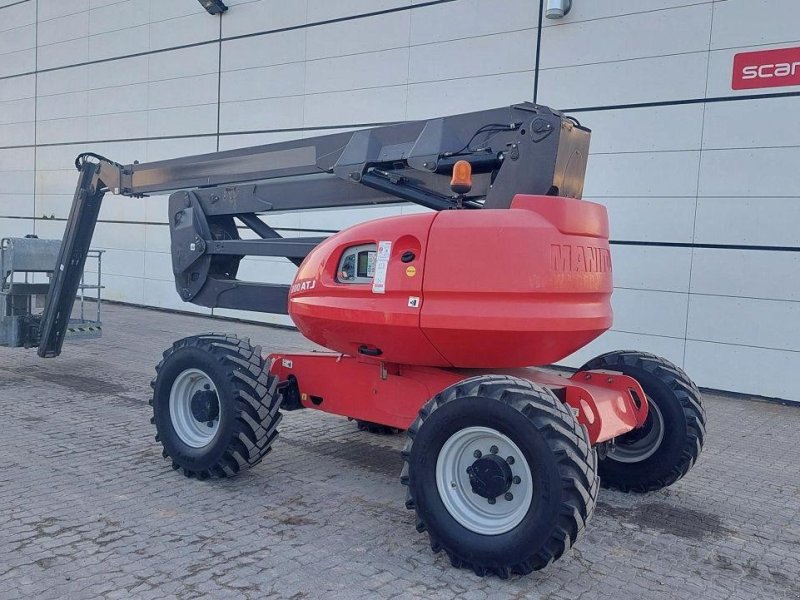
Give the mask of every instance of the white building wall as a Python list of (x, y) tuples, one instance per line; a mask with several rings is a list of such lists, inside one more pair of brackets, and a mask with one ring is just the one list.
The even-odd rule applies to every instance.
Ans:
[[(195, 0), (0, 0), (0, 234), (61, 237), (76, 178), (72, 162), (78, 152), (92, 150), (123, 162), (146, 161), (270, 142), (374, 124), (475, 110), (532, 99), (571, 112), (594, 131), (584, 197), (606, 204), (612, 221), (616, 320), (614, 329), (565, 362), (574, 366), (603, 351), (627, 346), (659, 353), (683, 366), (702, 386), (800, 400), (800, 285), (800, 180), (796, 166), (800, 160), (800, 86), (741, 91), (730, 89), (733, 55), (748, 50), (800, 46), (800, 3), (790, 0), (574, 0), (572, 12), (561, 21), (545, 21), (539, 33), (539, 0), (227, 0), (230, 10), (221, 18), (207, 15)], [(165, 197), (139, 200), (109, 196), (104, 203), (94, 245), (106, 249), (107, 298), (152, 306), (211, 312), (179, 301), (171, 276)], [(317, 229), (336, 230), (367, 218), (418, 210), (410, 206), (279, 215), (268, 221), (290, 235)], [(244, 261), (242, 276), (284, 283), (295, 270), (284, 260), (263, 258)], [(287, 323), (286, 318), (221, 310), (214, 313)]]

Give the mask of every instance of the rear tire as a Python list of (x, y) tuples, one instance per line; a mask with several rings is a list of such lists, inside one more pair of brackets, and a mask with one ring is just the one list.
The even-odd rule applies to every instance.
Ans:
[(416, 511), (418, 532), (428, 531), (433, 552), (446, 551), (453, 566), (472, 569), (479, 577), (491, 573), (506, 579), (511, 573), (524, 574), (543, 568), (561, 556), (580, 538), (594, 510), (599, 486), (596, 454), (589, 442), (586, 429), (577, 422), (572, 412), (548, 390), (519, 378), (491, 375), (471, 378), (449, 387), (428, 402), (408, 431), (409, 440), (403, 452), (405, 463), (400, 481), (408, 487), (406, 507)]
[(620, 372), (637, 380), (641, 385), (650, 405), (648, 419), (642, 427), (615, 439), (615, 447), (598, 463), (602, 486), (626, 492), (646, 493), (664, 488), (680, 480), (693, 466), (701, 452), (705, 435), (706, 416), (699, 390), (683, 370), (665, 359), (646, 353), (634, 351), (615, 351), (600, 356), (588, 362), (581, 370), (607, 370)]
[(276, 391), (277, 379), (269, 374), (259, 346), (251, 346), (248, 339), (224, 334), (204, 334), (179, 340), (166, 352), (156, 368), (157, 375), (151, 384), (153, 391), (153, 419), (157, 431), (156, 440), (163, 444), (163, 457), (171, 459), (174, 470), (181, 469), (188, 478), (230, 477), (258, 463), (269, 451), (278, 434), (277, 427), (281, 419), (279, 395)]

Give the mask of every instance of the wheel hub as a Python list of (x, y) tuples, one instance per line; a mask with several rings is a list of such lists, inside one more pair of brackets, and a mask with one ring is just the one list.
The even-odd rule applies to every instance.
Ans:
[(502, 458), (495, 454), (489, 454), (478, 459), (466, 469), (472, 492), (484, 498), (496, 498), (508, 492), (512, 484), (513, 474), (509, 464)]
[(621, 463), (635, 463), (643, 461), (651, 457), (659, 448), (664, 438), (664, 420), (658, 405), (648, 397), (649, 411), (644, 424), (640, 427), (631, 431), (616, 439), (607, 454), (607, 458)]
[(524, 518), (531, 506), (533, 495), (533, 480), (530, 467), (523, 453), (511, 438), (490, 427), (472, 426), (456, 431), (446, 440), (440, 449), (436, 464), (436, 481), (440, 499), (451, 516), (460, 524), (475, 533), (486, 535), (500, 535), (516, 527)]
[(216, 387), (208, 374), (198, 368), (189, 368), (180, 373), (175, 379), (171, 387), (169, 401), (170, 421), (173, 429), (182, 442), (193, 448), (202, 448), (211, 443), (219, 430), (220, 400)]
[(202, 422), (211, 422), (219, 418), (219, 405), (216, 393), (210, 390), (202, 390), (195, 392), (191, 399), (191, 412), (195, 420)]

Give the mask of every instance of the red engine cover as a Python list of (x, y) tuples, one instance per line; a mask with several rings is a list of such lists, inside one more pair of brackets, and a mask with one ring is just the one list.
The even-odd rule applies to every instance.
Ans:
[[(310, 339), (333, 350), (354, 356), (360, 351), (379, 355), (382, 360), (407, 364), (477, 368), (500, 368), (548, 364), (559, 361), (610, 328), (612, 321), (610, 301), (612, 286), (607, 214), (603, 205), (568, 198), (518, 195), (509, 210), (458, 210), (387, 218), (356, 225), (329, 238), (308, 255), (298, 271), (289, 297), (289, 312), (301, 332)], [(369, 283), (343, 283), (336, 278), (340, 260), (348, 247), (391, 242), (383, 288)]]

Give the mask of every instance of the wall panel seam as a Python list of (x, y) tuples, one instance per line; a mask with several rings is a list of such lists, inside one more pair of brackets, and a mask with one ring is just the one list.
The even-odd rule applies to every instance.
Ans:
[(185, 49), (222, 42), (233, 41), (306, 29), (389, 14), (425, 8), (436, 5), (454, 2), (458, 0), (432, 0), (428, 2), (398, 7), (332, 19), (268, 30), (185, 44), (111, 57), (102, 58), (65, 65), (29, 72), (19, 73), (0, 77), (0, 81), (37, 73), (44, 73), (120, 60)]
[(535, 54), (534, 77), (533, 102), (537, 104), (538, 98), (538, 91), (540, 67), (541, 47), (543, 28), (543, 22), (544, 0), (540, 0), (539, 3), (538, 24), (537, 31), (537, 38)]
[[(564, 112), (570, 113), (583, 112), (596, 112), (610, 110), (639, 109), (690, 104), (784, 98), (789, 97), (800, 97), (800, 91), (767, 94), (689, 99), (683, 100), (617, 105), (558, 109)], [(0, 146), (0, 150), (73, 145), (83, 145), (93, 143), (101, 143), (143, 141), (150, 141), (168, 139), (186, 139), (198, 137), (207, 137), (213, 134), (189, 134), (166, 136), (151, 136), (147, 137), (72, 141), (66, 142), (56, 142), (40, 144), (27, 144)], [(370, 123), (358, 123), (282, 128), (221, 132), (220, 136), (231, 135), (252, 135), (256, 134), (298, 132), (318, 130), (369, 127), (397, 124), (399, 121), (382, 121)], [(796, 195), (770, 197), (796, 197)], [(707, 149), (723, 151), (727, 149)], [(618, 196), (601, 196), (605, 197), (620, 197)], [(728, 195), (720, 197), (733, 197)]]
[(0, 6), (0, 10), (1, 10), (15, 6), (31, 1), (32, 0), (19, 0), (6, 5)]
[[(688, 282), (688, 288), (686, 300), (686, 310), (684, 334), (684, 340), (688, 339), (688, 335), (690, 319), (692, 282), (693, 270), (695, 254), (695, 248), (697, 228), (697, 219), (702, 170), (702, 164), (705, 122), (707, 104), (703, 103), (702, 110), (700, 132), (700, 151), (698, 154), (698, 166), (696, 180), (696, 191), (694, 211), (692, 223), (692, 235), (691, 239), (693, 245), (690, 251)], [(706, 57), (706, 79), (704, 89), (704, 97), (708, 96), (711, 62), (711, 48), (713, 37), (714, 16), (715, 8), (712, 3), (711, 12), (711, 19), (708, 40), (708, 51)], [(682, 361), (682, 366), (686, 364), (686, 345), (684, 345), (684, 349)]]

